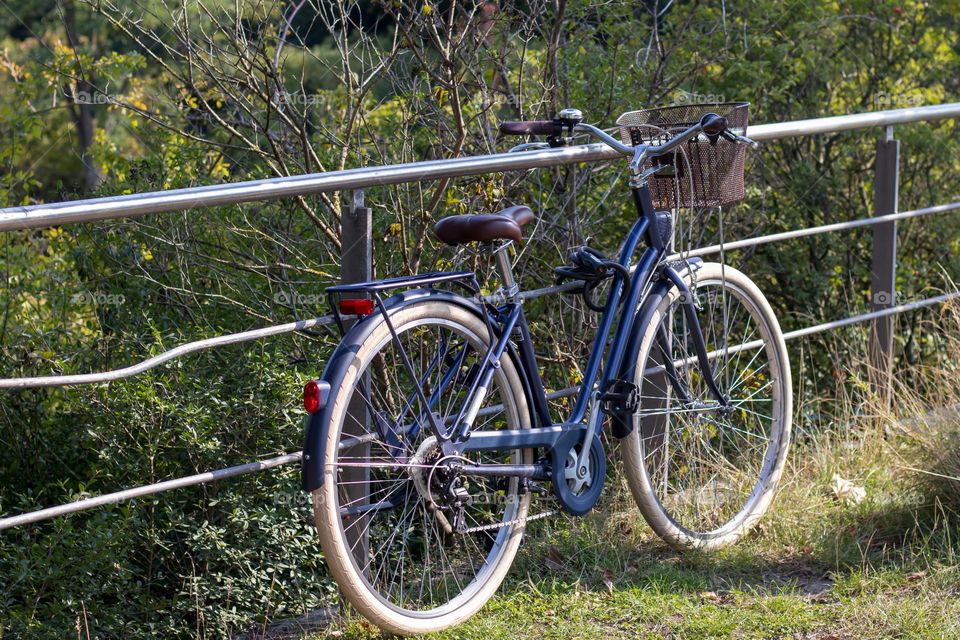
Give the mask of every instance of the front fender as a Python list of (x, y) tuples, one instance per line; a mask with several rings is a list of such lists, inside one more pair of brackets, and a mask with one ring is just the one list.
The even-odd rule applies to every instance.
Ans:
[[(383, 313), (379, 311), (352, 325), (329, 359), (320, 380), (329, 385), (328, 399), (317, 413), (310, 415), (307, 424), (301, 467), (303, 490), (310, 492), (321, 487), (323, 482), (324, 450), (331, 419), (333, 398), (340, 390), (342, 381), (349, 367), (353, 363), (360, 346), (384, 320)], [(437, 299), (461, 306), (482, 317), (485, 312), (478, 302), (451, 292), (433, 289), (416, 289), (396, 294), (383, 301), (388, 313), (393, 312), (415, 303), (428, 299)]]
[[(618, 374), (618, 379), (633, 382), (636, 378), (636, 369), (638, 365), (639, 351), (645, 334), (652, 321), (656, 310), (664, 299), (676, 285), (671, 281), (671, 277), (666, 273), (662, 273), (654, 283), (650, 292), (641, 305), (632, 322), (627, 344)], [(611, 433), (618, 438), (624, 438), (634, 430), (633, 414), (613, 414), (611, 418)], [(703, 259), (693, 258), (686, 261), (686, 266), (681, 270), (673, 273), (678, 277), (686, 279), (689, 273), (699, 271), (703, 266)], [(665, 269), (673, 270), (669, 265)]]
[[(668, 294), (673, 285), (667, 278), (662, 278), (656, 282), (648, 295), (644, 300), (633, 319), (626, 347), (617, 379), (633, 382), (635, 379), (640, 347), (645, 334), (659, 305)], [(611, 433), (617, 438), (621, 439), (629, 435), (633, 430), (634, 426), (633, 415), (626, 412), (611, 414)]]

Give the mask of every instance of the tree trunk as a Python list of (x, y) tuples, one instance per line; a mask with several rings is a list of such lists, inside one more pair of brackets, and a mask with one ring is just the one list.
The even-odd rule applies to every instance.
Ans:
[[(80, 78), (68, 88), (67, 94), (72, 103), (70, 109), (77, 135), (78, 147), (82, 165), (84, 188), (89, 191), (98, 187), (103, 179), (100, 169), (95, 163), (89, 150), (94, 141), (95, 129), (94, 109), (96, 90), (89, 70), (81, 68), (79, 70)], [(76, 51), (79, 45), (77, 38), (76, 12), (73, 0), (62, 0), (61, 6), (65, 32), (70, 47)]]

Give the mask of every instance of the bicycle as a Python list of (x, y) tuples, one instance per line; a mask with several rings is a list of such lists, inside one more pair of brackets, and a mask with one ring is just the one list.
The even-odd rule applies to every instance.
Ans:
[[(553, 120), (502, 123), (502, 134), (547, 136), (547, 142), (518, 144), (516, 151), (564, 144), (576, 133), (586, 133), (630, 158), (630, 188), (638, 215), (615, 260), (585, 246), (572, 253), (572, 264), (556, 269), (559, 281), (573, 281), (589, 306), (600, 311), (598, 329), (570, 415), (563, 423), (552, 419), (508, 252), (535, 214), (520, 204), (494, 214), (449, 216), (436, 223), (435, 234), (448, 245), (478, 244), (493, 256), (501, 287), (483, 297), (475, 273), (462, 270), (329, 287), (327, 294), (343, 337), (320, 378), (304, 385), (304, 404), (309, 416), (302, 466), (304, 488), (313, 495), (316, 525), (326, 561), (346, 601), (380, 628), (399, 634), (429, 633), (457, 624), (475, 613), (496, 591), (515, 558), (526, 523), (556, 511), (530, 512), (531, 496), (549, 494), (558, 509), (577, 516), (589, 512), (600, 498), (608, 471), (601, 433), (609, 419), (612, 436), (620, 440), (625, 474), (635, 502), (655, 532), (677, 549), (714, 549), (737, 541), (769, 507), (784, 465), (790, 434), (792, 394), (788, 355), (776, 317), (758, 287), (734, 267), (692, 259), (667, 260), (674, 232), (674, 213), (686, 199), (691, 207), (726, 203), (742, 197), (747, 104), (743, 102), (630, 112), (620, 117), (622, 142), (583, 121), (578, 110), (565, 109)], [(602, 283), (608, 288), (602, 306), (592, 298)]]

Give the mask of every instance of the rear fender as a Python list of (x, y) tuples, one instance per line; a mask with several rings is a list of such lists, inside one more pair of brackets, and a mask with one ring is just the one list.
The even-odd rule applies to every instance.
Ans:
[[(324, 450), (332, 415), (333, 397), (339, 392), (343, 380), (356, 357), (359, 347), (384, 320), (383, 313), (379, 311), (352, 325), (329, 359), (323, 373), (318, 381), (322, 386), (329, 385), (329, 391), (319, 411), (308, 416), (302, 462), (302, 485), (304, 490), (309, 492), (320, 488), (323, 482)], [(387, 312), (393, 312), (415, 303), (430, 299), (440, 300), (463, 307), (482, 318), (486, 312), (478, 302), (451, 292), (433, 289), (418, 289), (399, 293), (383, 301)]]

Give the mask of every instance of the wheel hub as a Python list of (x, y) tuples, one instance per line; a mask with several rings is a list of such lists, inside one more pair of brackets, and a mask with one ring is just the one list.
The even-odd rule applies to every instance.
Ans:
[(431, 436), (421, 443), (411, 461), (409, 472), (418, 493), (425, 503), (427, 510), (433, 514), (438, 523), (448, 535), (465, 530), (464, 508), (473, 504), (473, 499), (468, 490), (464, 485), (462, 476), (453, 468), (455, 463), (470, 461), (466, 457), (456, 455), (443, 456), (436, 437)]
[(428, 505), (434, 503), (428, 483), (428, 475), (432, 470), (431, 463), (439, 458), (440, 450), (439, 445), (436, 437), (430, 436), (423, 441), (410, 461), (408, 472), (419, 494)]

